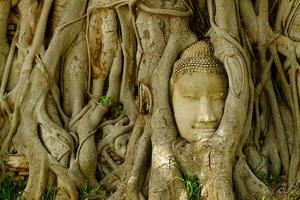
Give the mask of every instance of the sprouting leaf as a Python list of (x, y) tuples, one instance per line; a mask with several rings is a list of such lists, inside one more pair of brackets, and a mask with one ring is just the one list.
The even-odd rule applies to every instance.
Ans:
[(122, 114), (123, 110), (123, 106), (121, 105), (119, 105), (113, 109), (113, 114), (112, 112), (113, 118), (117, 118)]
[(104, 106), (110, 106), (112, 103), (112, 98), (108, 96), (101, 96), (99, 100), (99, 103), (103, 105)]

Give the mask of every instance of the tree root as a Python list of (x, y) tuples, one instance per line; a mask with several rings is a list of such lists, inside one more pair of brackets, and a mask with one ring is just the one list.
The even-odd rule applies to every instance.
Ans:
[(89, 102), (81, 111), (70, 120), (68, 127), (70, 128), (84, 116), (91, 108), (91, 104)]
[[(77, 146), (76, 141), (78, 142), (77, 136), (74, 134), (70, 134), (58, 125), (52, 121), (50, 117), (48, 115), (46, 109), (46, 100), (48, 95), (47, 92), (44, 92), (38, 101), (36, 107), (37, 118), (38, 122), (43, 129), (47, 130), (47, 133), (50, 134), (50, 137), (57, 141), (60, 141), (61, 144), (65, 150), (64, 151), (60, 150), (61, 155), (60, 155), (56, 158), (59, 160), (66, 154), (70, 154), (68, 155), (74, 154), (75, 148)], [(49, 149), (50, 153), (52, 148), (55, 152), (56, 147), (50, 146), (46, 147), (51, 149)]]
[(251, 170), (248, 166), (245, 160), (241, 159), (239, 159), (235, 166), (233, 175), (234, 179), (235, 187), (240, 198), (243, 199), (251, 199), (260, 198), (264, 196), (269, 198), (272, 197), (273, 193), (270, 189), (253, 174)]
[[(135, 164), (137, 152), (136, 149), (138, 148), (138, 144), (144, 142), (139, 142), (142, 136), (141, 136), (143, 132), (144, 126), (144, 116), (140, 114), (137, 118), (135, 125), (131, 134), (130, 135), (129, 143), (128, 143), (125, 157), (125, 161), (122, 165), (122, 166), (117, 168), (111, 172), (107, 169), (107, 174), (103, 179), (100, 184), (110, 191), (113, 190), (114, 192), (117, 188), (117, 190), (111, 198), (111, 199), (115, 199), (118, 195), (116, 194), (121, 194), (121, 193), (125, 194), (127, 186), (128, 179), (130, 178), (132, 173), (132, 169), (134, 165), (139, 166), (142, 162), (140, 161)], [(101, 166), (101, 167), (104, 171), (105, 166)], [(125, 198), (124, 194), (121, 199), (125, 199)], [(145, 147), (141, 147), (139, 148), (143, 148)], [(141, 176), (143, 176), (142, 173)]]
[(39, 156), (33, 154), (37, 154), (37, 152), (35, 153), (28, 153), (31, 154), (27, 156), (35, 156), (35, 157), (34, 161), (28, 160), (29, 164), (30, 171), (29, 172), (29, 177), (28, 182), (24, 191), (22, 195), (26, 199), (40, 199), (47, 185), (48, 167), (47, 158), (45, 154), (40, 154), (40, 152), (38, 152)]
[(77, 37), (74, 43), (67, 52), (65, 56), (64, 71), (63, 81), (64, 81), (63, 101), (63, 105), (68, 114), (73, 118), (81, 111), (85, 104), (85, 99), (87, 82), (88, 68), (86, 48), (84, 27), (83, 26)]
[(65, 124), (67, 124), (69, 120), (69, 119), (66, 115), (62, 109), (60, 102), (60, 93), (58, 87), (52, 77), (50, 76), (44, 63), (40, 57), (41, 56), (36, 56), (37, 62), (39, 63), (37, 66), (37, 67), (41, 72), (45, 79), (52, 94), (53, 99), (56, 104), (58, 112), (64, 123)]
[(285, 172), (287, 173), (289, 169), (289, 154), (288, 150), (287, 141), (284, 129), (284, 126), (283, 126), (277, 101), (276, 102), (276, 97), (273, 86), (271, 81), (270, 79), (267, 83), (266, 88), (269, 98), (271, 102), (271, 109), (275, 127), (275, 130), (277, 143), (279, 146), (280, 157), (281, 157), (283, 167)]
[(115, 192), (118, 188), (118, 190), (124, 185), (120, 179), (119, 176), (118, 172), (120, 172), (119, 167), (117, 170), (110, 172), (110, 170), (105, 166), (98, 165), (99, 170), (102, 171), (105, 176), (103, 176), (103, 178), (100, 183), (106, 190), (110, 192)]
[(115, 139), (120, 136), (131, 131), (133, 127), (133, 124), (130, 123), (130, 124), (124, 126), (123, 123), (128, 119), (124, 118), (122, 119), (114, 125), (107, 125), (107, 127), (103, 127), (103, 129), (105, 137), (101, 139), (99, 143), (97, 145), (97, 151), (100, 152), (104, 149), (107, 145), (112, 144)]
[[(175, 162), (180, 160), (171, 149), (178, 137), (170, 104), (169, 80), (173, 65), (182, 51), (198, 39), (189, 27), (210, 28), (207, 18), (198, 20), (189, 17), (198, 17), (193, 12), (207, 14), (206, 0), (185, 1), (133, 0), (0, 0), (0, 74), (6, 60), (0, 91), (0, 146), (0, 183), (4, 177), (3, 153), (15, 151), (26, 156), (30, 166), (29, 181), (24, 193), (25, 199), (40, 199), (47, 185), (56, 184), (61, 189), (56, 199), (79, 199), (78, 191), (86, 180), (92, 187), (98, 185), (96, 168), (100, 170), (101, 182), (112, 195), (109, 199), (167, 199), (188, 199), (184, 184), (173, 180), (182, 175)], [(254, 176), (260, 171), (269, 173), (268, 162), (272, 165), (272, 174), (289, 176), (289, 191), (299, 183), (300, 141), (299, 137), (300, 123), (299, 101), (300, 95), (300, 75), (297, 60), (300, 55), (300, 43), (291, 40), (288, 35), (298, 14), (299, 2), (295, 0), (290, 2), (275, 0), (208, 0), (208, 8), (211, 30), (208, 34), (215, 47), (215, 53), (224, 62), (229, 79), (229, 90), (221, 123), (213, 137), (195, 145), (191, 155), (200, 157), (191, 162), (186, 155), (184, 168), (193, 170), (202, 183), (204, 199), (234, 199), (232, 178), (234, 178), (235, 188), (242, 198), (252, 198), (271, 197), (274, 192)], [(13, 22), (17, 30), (8, 55), (7, 24)], [(118, 104), (123, 104), (123, 112), (120, 118), (106, 121), (107, 116)], [(108, 145), (123, 158), (125, 154), (125, 161), (118, 167), (107, 151)], [(116, 144), (124, 141), (130, 136), (126, 154)], [(113, 99), (111, 105), (104, 105), (98, 99), (102, 96)], [(255, 113), (253, 118), (253, 79), (256, 84)], [(255, 66), (256, 62), (251, 62), (250, 56), (259, 56), (261, 68)], [(98, 162), (99, 154), (105, 157), (110, 166)], [(287, 103), (289, 118), (281, 109), (281, 103)], [(96, 143), (98, 129), (103, 131), (102, 139)], [(57, 83), (64, 84), (65, 88), (58, 88)], [(88, 74), (87, 90), (84, 78)], [(91, 96), (87, 103), (85, 93)], [(251, 122), (253, 127), (250, 133)], [(232, 170), (236, 163), (233, 175)]]
[[(75, 200), (78, 199), (76, 187), (74, 183), (78, 182), (75, 177), (73, 181), (72, 176), (70, 179), (68, 171), (66, 168), (67, 163), (62, 160), (60, 161), (64, 163), (59, 163), (53, 156), (46, 151), (38, 136), (37, 130), (38, 131), (37, 127), (36, 127), (34, 132), (29, 133), (30, 129), (27, 128), (18, 133), (19, 134), (26, 133), (30, 135), (31, 140), (29, 141), (20, 139), (25, 136), (22, 135), (19, 139), (15, 139), (18, 149), (25, 153), (25, 157), (28, 159), (30, 169), (29, 180), (24, 193), (24, 197), (27, 199), (39, 199), (43, 193), (44, 190), (47, 184), (48, 169), (50, 169), (56, 174), (58, 178), (59, 186), (65, 188), (70, 197)], [(26, 122), (22, 120), (20, 126), (24, 126), (26, 123), (26, 127), (31, 124), (31, 128), (35, 123), (30, 116), (28, 116)], [(40, 165), (40, 158), (45, 163), (41, 169)], [(37, 180), (39, 188), (36, 187)], [(30, 149), (27, 148), (29, 143)], [(38, 149), (35, 151), (31, 150), (33, 149)], [(35, 125), (38, 126), (37, 121)]]
[(11, 7), (10, 2), (9, 0), (5, 0), (0, 2), (0, 77), (4, 76), (3, 75), (3, 71), (6, 69), (5, 64), (7, 61), (7, 56), (9, 52), (9, 45), (7, 40), (7, 36), (8, 20)]
[[(92, 0), (88, 8), (87, 24), (86, 31), (86, 36), (88, 53), (89, 75), (89, 86), (91, 80), (91, 76), (93, 76), (92, 85), (92, 94), (98, 97), (102, 96), (104, 92), (104, 82), (113, 64), (115, 58), (114, 58), (118, 51), (118, 44), (117, 21), (116, 14), (113, 8), (109, 8), (98, 9), (93, 12), (93, 9), (99, 8), (94, 5), (98, 3)], [(100, 34), (99, 38), (96, 37), (97, 34)], [(99, 19), (102, 23), (97, 23)], [(90, 86), (88, 88), (88, 92), (90, 92)], [(90, 37), (92, 41), (90, 43)], [(99, 52), (101, 54), (98, 56)]]
[(6, 66), (5, 64), (4, 72), (2, 77), (0, 93), (2, 99), (5, 93), (5, 89), (8, 81), (10, 71), (14, 56), (15, 56), (16, 45), (17, 35), (18, 37), (18, 32), (16, 32), (13, 38), (8, 55), (8, 57), (6, 61)]
[[(10, 106), (8, 104), (5, 93), (5, 89), (8, 81), (10, 71), (14, 56), (16, 47), (15, 45), (16, 45), (17, 32), (16, 32), (13, 38), (8, 56), (5, 67), (1, 83), (0, 94), (0, 108), (1, 112), (5, 112), (10, 118), (12, 115), (12, 118), (15, 119), (13, 114), (13, 117), (12, 114)], [(7, 148), (6, 146), (5, 148)]]
[(60, 182), (61, 187), (65, 189), (71, 200), (75, 200), (79, 199), (75, 183), (77, 183), (71, 178), (70, 178), (66, 169), (60, 165), (57, 165), (56, 160), (50, 156), (50, 163), (49, 161), (50, 166), (49, 166), (52, 171), (56, 174), (61, 181)]
[(117, 166), (116, 163), (115, 163), (107, 152), (107, 149), (110, 147), (108, 146), (107, 145), (101, 153), (101, 155), (103, 155), (105, 159), (108, 163), (109, 165), (112, 169), (112, 170), (116, 170)]
[(144, 116), (140, 114), (139, 116), (138, 116), (132, 131), (130, 135), (129, 141), (127, 147), (126, 155), (125, 156), (125, 160), (123, 164), (125, 170), (122, 170), (121, 179), (123, 182), (127, 181), (130, 176), (131, 172), (131, 170), (128, 170), (133, 168), (136, 153), (137, 145), (138, 147), (138, 142), (144, 130), (144, 122), (145, 124)]
[(120, 92), (120, 102), (123, 103), (124, 109), (123, 108), (132, 124), (135, 122), (138, 112), (137, 106), (135, 106), (135, 100), (134, 91), (135, 93), (134, 85), (135, 83), (133, 77), (135, 77), (135, 73), (136, 69), (135, 68), (136, 42), (136, 35), (134, 34), (132, 20), (134, 17), (130, 12), (130, 8), (118, 7), (116, 10), (120, 23), (122, 35), (122, 41), (121, 45), (124, 58), (124, 61), (122, 80)]
[(181, 11), (165, 9), (155, 8), (151, 8), (142, 3), (139, 4), (139, 6), (143, 11), (154, 14), (168, 15), (178, 17), (188, 17), (192, 15), (193, 13), (192, 9), (189, 7), (185, 0), (183, 1), (188, 9), (188, 11), (183, 12)]
[[(76, 195), (77, 193), (76, 186), (75, 188), (74, 183), (78, 183), (77, 184), (78, 189), (84, 182), (82, 177), (80, 177), (80, 173), (76, 167), (76, 163), (74, 160), (75, 155), (74, 151), (75, 151), (76, 144), (74, 144), (73, 137), (77, 138), (77, 136), (73, 134), (72, 136), (66, 131), (58, 125), (51, 120), (47, 113), (46, 108), (46, 103), (47, 93), (42, 95), (37, 103), (36, 109), (37, 115), (37, 119), (42, 129), (42, 134), (49, 134), (50, 140), (50, 143), (52, 139), (57, 143), (54, 146), (51, 142), (48, 146), (46, 139), (45, 144), (46, 148), (50, 151), (52, 155), (48, 155), (50, 162), (55, 163), (52, 166), (50, 163), (50, 168), (58, 177), (58, 186), (66, 189), (70, 195), (71, 199), (77, 199)], [(65, 168), (70, 164), (70, 170), (68, 172)], [(70, 163), (68, 161), (71, 154), (71, 159)], [(41, 137), (47, 139), (46, 135)], [(66, 179), (71, 174), (71, 178)], [(43, 129), (47, 131), (43, 133)], [(59, 152), (56, 152), (58, 148)], [(57, 163), (60, 162), (60, 164)]]
[(12, 117), (11, 123), (10, 125), (8, 134), (5, 139), (1, 146), (0, 154), (7, 153), (9, 152), (9, 148), (12, 140), (18, 128), (19, 123), (20, 119), (20, 108), (16, 106)]
[(244, 150), (245, 154), (247, 158), (247, 162), (252, 170), (256, 174), (261, 173), (268, 174), (267, 161), (266, 159), (268, 155), (261, 155), (250, 143), (249, 145), (245, 145)]
[(144, 198), (142, 194), (141, 193), (142, 186), (147, 173), (149, 159), (151, 155), (151, 136), (150, 121), (149, 116), (145, 118), (146, 122), (145, 126), (144, 131), (138, 142), (136, 154), (133, 167), (132, 167), (129, 179), (128, 179), (126, 191), (126, 199), (139, 200), (143, 199)]
[[(167, 43), (163, 51), (155, 46), (153, 50), (155, 53), (159, 52), (158, 63), (155, 63), (156, 68), (153, 68), (152, 62), (145, 66), (145, 70), (153, 69), (153, 73), (148, 74), (150, 88), (152, 88), (153, 99), (155, 99), (153, 107), (153, 112), (151, 122), (151, 138), (153, 150), (152, 153), (152, 163), (151, 174), (149, 189), (149, 199), (159, 199), (164, 197), (164, 199), (172, 198), (170, 194), (166, 194), (171, 180), (178, 175), (180, 170), (176, 169), (173, 157), (170, 151), (171, 144), (175, 141), (176, 137), (175, 125), (172, 116), (169, 104), (169, 78), (171, 73), (172, 67), (180, 52), (192, 43), (196, 41), (196, 37), (191, 33), (187, 24), (188, 18), (170, 17), (168, 23), (164, 20), (160, 21), (169, 25), (170, 34), (167, 36)], [(145, 33), (146, 30), (151, 37), (145, 43), (152, 40), (155, 41), (161, 39), (157, 37), (157, 29), (159, 30), (159, 24), (153, 24), (153, 29), (150, 25), (145, 31), (142, 26), (137, 26), (138, 33)], [(140, 11), (137, 20), (139, 17), (144, 15), (144, 11)], [(178, 29), (179, 26), (182, 33), (177, 33)], [(141, 56), (151, 56), (152, 55), (142, 54)], [(155, 20), (150, 17), (145, 20)], [(146, 49), (143, 45), (139, 49)], [(142, 61), (145, 57), (141, 57)]]
[(269, 127), (269, 132), (267, 133), (264, 146), (262, 150), (264, 156), (269, 158), (271, 163), (272, 169), (272, 175), (277, 176), (279, 176), (281, 171), (281, 168), (282, 160), (280, 156), (278, 146), (276, 141), (276, 137), (274, 133), (275, 132), (274, 129), (273, 125)]

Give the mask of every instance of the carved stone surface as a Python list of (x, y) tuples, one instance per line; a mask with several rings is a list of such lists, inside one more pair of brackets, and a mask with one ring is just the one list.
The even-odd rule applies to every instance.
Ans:
[(208, 42), (200, 41), (183, 51), (179, 60), (175, 64), (171, 78), (171, 92), (174, 115), (180, 136), (189, 142), (197, 142), (203, 139), (210, 138), (215, 132), (221, 120), (227, 93), (227, 80), (226, 73), (220, 62), (213, 56), (212, 46)]

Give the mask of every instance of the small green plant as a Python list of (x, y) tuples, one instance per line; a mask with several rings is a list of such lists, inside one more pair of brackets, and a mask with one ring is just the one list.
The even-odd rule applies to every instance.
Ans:
[(24, 197), (20, 195), (20, 196), (17, 197), (17, 200), (25, 200), (25, 198)]
[(175, 179), (182, 181), (185, 185), (188, 195), (189, 199), (192, 200), (201, 200), (201, 192), (202, 186), (199, 180), (196, 176), (190, 175), (185, 171), (181, 168), (180, 169), (182, 176), (183, 177), (176, 177)]
[(287, 199), (290, 200), (299, 200), (300, 198), (300, 196), (298, 192), (296, 194), (295, 191), (291, 191), (293, 192), (289, 192), (287, 195)]
[(104, 106), (108, 106), (112, 105), (112, 98), (108, 96), (101, 96), (99, 100), (99, 103), (103, 105)]
[(268, 197), (264, 196), (263, 196), (261, 200), (270, 200)]
[(263, 172), (257, 172), (256, 175), (259, 179), (269, 186), (273, 188), (274, 188), (278, 187), (281, 183), (282, 182), (280, 176), (272, 173), (268, 174), (267, 174)]
[(58, 190), (58, 187), (56, 186), (48, 186), (44, 192), (42, 197), (41, 200), (54, 200), (55, 198), (55, 196)]
[(88, 183), (84, 183), (80, 189), (79, 194), (81, 200), (91, 200), (104, 199), (105, 193), (106, 192), (102, 191), (100, 186), (98, 186), (94, 188), (89, 187)]
[(122, 114), (123, 110), (123, 106), (122, 105), (118, 105), (118, 106), (114, 108), (112, 112), (112, 116), (113, 118), (117, 118)]
[(19, 181), (13, 181), (12, 177), (8, 176), (7, 176), (4, 181), (0, 186), (0, 200), (4, 200), (19, 199), (21, 198), (21, 195), (23, 191), (24, 190), (26, 185), (26, 181), (23, 180)]

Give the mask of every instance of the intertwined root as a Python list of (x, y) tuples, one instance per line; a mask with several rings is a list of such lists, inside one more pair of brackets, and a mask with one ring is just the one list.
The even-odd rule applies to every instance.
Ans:
[[(194, 172), (203, 184), (203, 198), (214, 199), (233, 199), (233, 183), (238, 194), (246, 199), (251, 193), (253, 198), (273, 195), (269, 185), (258, 178), (257, 172), (288, 176), (289, 191), (297, 188), (299, 174), (300, 124), (299, 100), (300, 96), (300, 74), (297, 60), (300, 55), (300, 44), (288, 37), (298, 14), (299, 1), (257, 1), (256, 10), (252, 1), (219, 0), (199, 1), (165, 1), (147, 0), (142, 2), (135, 0), (126, 1), (46, 0), (19, 0), (14, 1), (0, 0), (0, 77), (2, 77), (0, 91), (0, 183), (5, 177), (3, 154), (16, 152), (25, 156), (29, 164), (30, 172), (27, 186), (23, 195), (27, 199), (40, 199), (47, 186), (54, 184), (60, 188), (58, 198), (79, 199), (78, 191), (86, 182), (95, 189), (100, 185), (95, 175), (100, 174), (101, 184), (112, 194), (110, 199), (162, 199), (187, 198), (183, 184), (172, 180), (181, 175), (176, 163), (185, 162), (182, 166)], [(178, 136), (169, 101), (169, 79), (173, 64), (183, 50), (198, 39), (191, 29), (192, 24), (197, 33), (210, 28), (209, 35), (217, 56), (223, 61), (229, 78), (229, 91), (222, 121), (210, 144), (204, 142), (194, 146), (201, 162), (187, 163), (174, 155), (172, 149)], [(11, 42), (7, 37), (8, 23), (16, 23), (16, 31)], [(121, 116), (117, 118), (111, 113), (120, 104), (123, 108)], [(253, 54), (260, 62), (253, 63)], [(205, 16), (197, 20), (191, 16)]]

